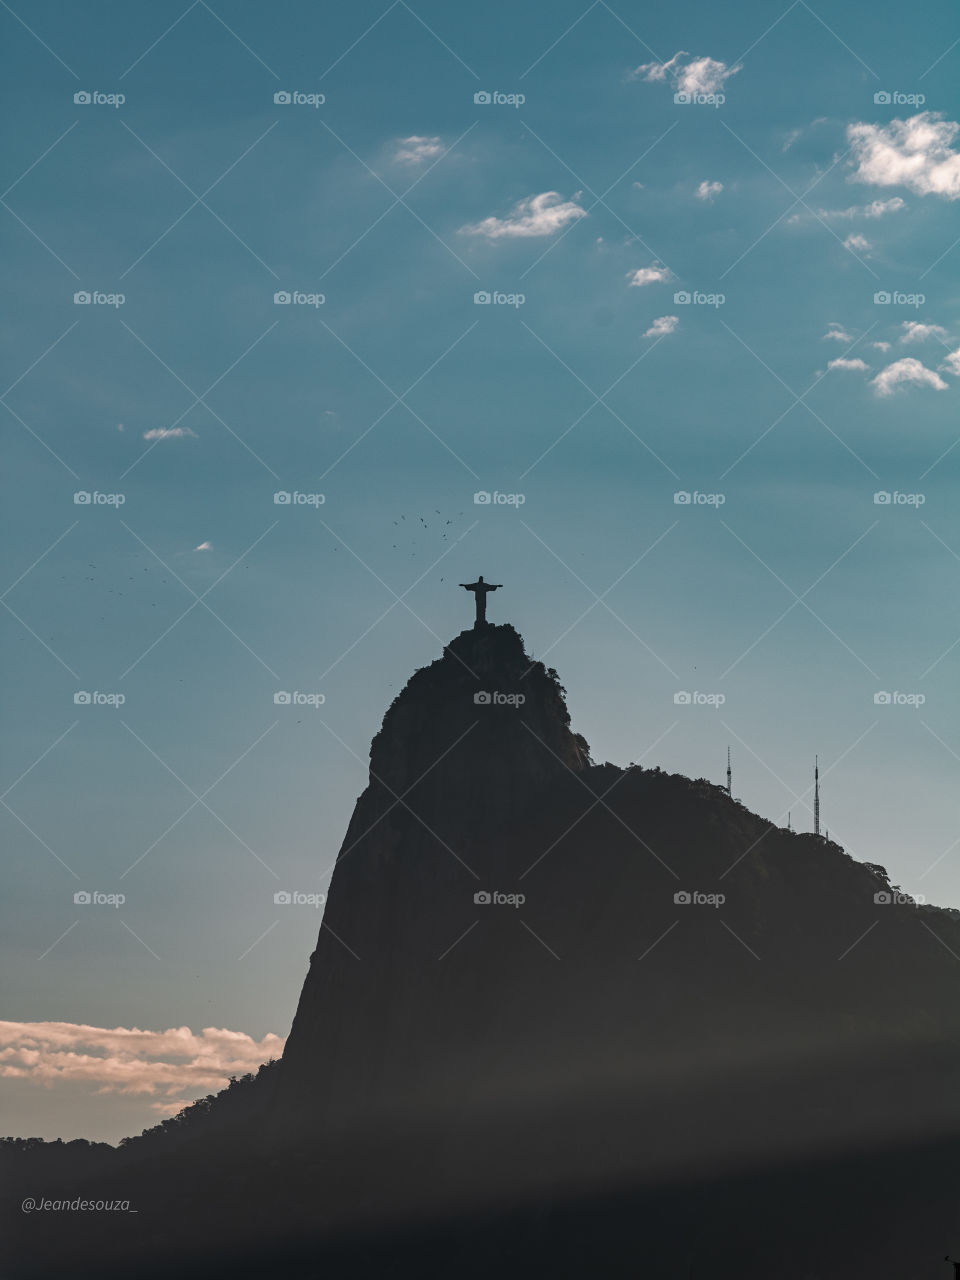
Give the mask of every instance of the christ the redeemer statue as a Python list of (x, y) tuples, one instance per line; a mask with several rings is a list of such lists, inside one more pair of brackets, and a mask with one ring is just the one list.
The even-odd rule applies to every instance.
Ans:
[(481, 574), (475, 583), (469, 584), (458, 584), (475, 594), (476, 610), (475, 628), (486, 626), (486, 597), (488, 592), (498, 590), (503, 584), (490, 584), (485, 581)]

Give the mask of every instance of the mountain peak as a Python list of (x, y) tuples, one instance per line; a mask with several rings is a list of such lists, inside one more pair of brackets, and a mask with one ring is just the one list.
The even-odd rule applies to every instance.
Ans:
[(563, 689), (555, 672), (527, 654), (522, 637), (511, 624), (481, 624), (460, 633), (445, 647), (442, 657), (416, 672), (386, 712), (382, 727), (371, 743), (370, 781), (400, 794), (415, 787), (420, 794), (438, 787), (468, 803), (485, 805), (492, 794), (507, 808), (518, 786), (528, 789), (551, 780), (564, 771), (578, 772), (590, 765), (589, 748), (583, 738), (572, 732)]

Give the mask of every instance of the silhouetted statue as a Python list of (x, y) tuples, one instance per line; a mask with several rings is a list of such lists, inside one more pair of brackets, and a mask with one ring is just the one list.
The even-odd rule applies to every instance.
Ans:
[(955, 1280), (960, 1280), (960, 1261), (956, 1261), (949, 1258), (949, 1256), (945, 1256), (945, 1260), (949, 1262), (953, 1265), (954, 1269)]
[(474, 584), (458, 584), (474, 593), (476, 605), (476, 617), (474, 627), (478, 628), (486, 625), (486, 599), (487, 593), (500, 588), (503, 584), (490, 584), (485, 582), (482, 574)]

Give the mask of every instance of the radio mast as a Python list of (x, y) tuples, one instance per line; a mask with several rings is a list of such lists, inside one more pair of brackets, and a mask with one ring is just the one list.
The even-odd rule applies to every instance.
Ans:
[(819, 783), (818, 756), (815, 756), (815, 784), (814, 807), (814, 834), (820, 836), (820, 806)]

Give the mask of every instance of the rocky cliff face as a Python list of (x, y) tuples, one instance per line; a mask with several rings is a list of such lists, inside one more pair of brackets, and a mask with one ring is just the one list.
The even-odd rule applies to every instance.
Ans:
[(475, 901), (476, 894), (517, 893), (522, 857), (506, 856), (554, 795), (578, 783), (590, 765), (587, 743), (573, 731), (557, 677), (527, 655), (513, 627), (489, 625), (460, 633), (433, 664), (416, 672), (386, 713), (382, 728), (371, 744), (370, 783), (358, 801), (335, 867), (322, 927), (284, 1058), (284, 1094), (301, 1106), (307, 1096), (323, 1111), (323, 1097), (339, 1110), (381, 1104), (408, 1090), (426, 1093), (447, 1079), (451, 1055), (470, 1052), (482, 1003), (456, 976), (469, 950), (447, 963), (441, 958), (480, 917), (503, 917), (499, 903)]
[[(651, 771), (594, 764), (570, 724), (557, 678), (529, 658), (511, 626), (492, 626), (460, 634), (434, 664), (416, 673), (388, 711), (372, 746), (370, 782), (357, 804), (334, 874), (324, 919), (279, 1075), (279, 1122), (331, 1131), (365, 1125), (476, 1137), (499, 1113), (530, 1132), (557, 1170), (577, 1178), (594, 1162), (648, 1170), (713, 1159), (741, 1160), (839, 1142), (864, 1143), (880, 1121), (908, 1135), (960, 1117), (949, 1079), (960, 1064), (957, 968), (960, 936), (957, 914), (875, 901), (887, 888), (883, 870), (858, 864), (827, 840), (775, 829), (710, 784)], [(910, 1054), (926, 1082), (922, 1089), (903, 1087)]]

